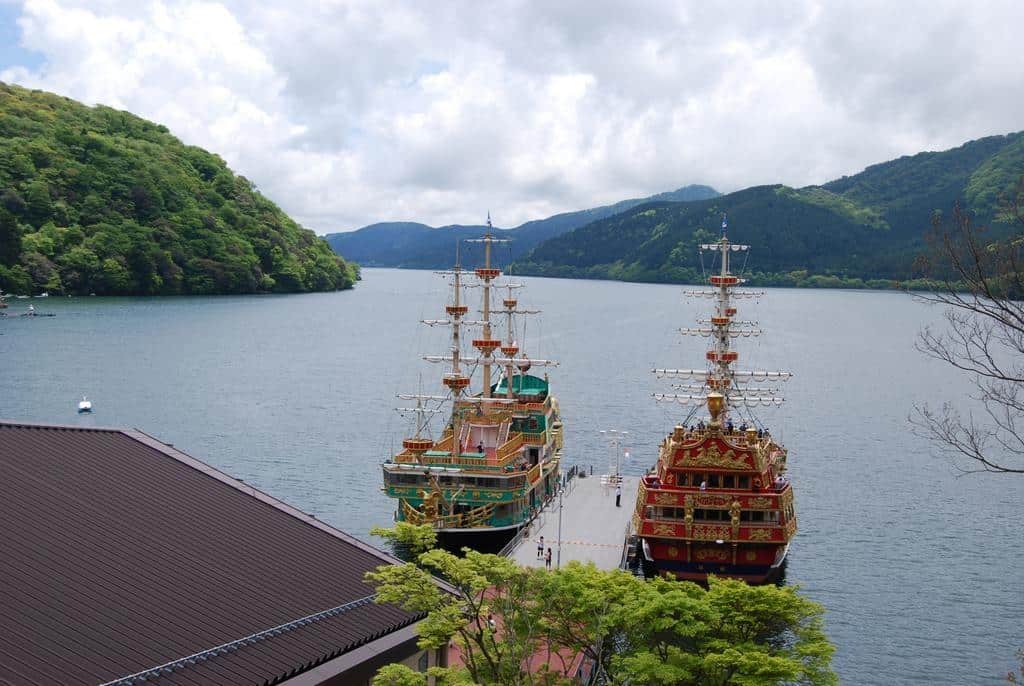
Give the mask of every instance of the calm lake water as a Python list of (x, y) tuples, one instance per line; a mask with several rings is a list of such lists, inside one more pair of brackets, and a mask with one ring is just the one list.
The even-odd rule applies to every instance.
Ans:
[[(761, 302), (739, 301), (741, 318), (759, 320), (768, 335), (740, 342), (741, 368), (788, 369), (796, 376), (781, 388), (787, 404), (758, 414), (789, 447), (800, 529), (792, 547), (787, 579), (827, 607), (827, 632), (838, 647), (834, 663), (846, 684), (995, 684), (1013, 665), (1013, 652), (1024, 643), (1024, 567), (1021, 562), (1024, 477), (958, 474), (952, 464), (910, 433), (906, 418), (916, 402), (964, 398), (970, 390), (966, 382), (912, 349), (917, 330), (941, 314), (899, 293), (771, 289)], [(140, 429), (368, 541), (370, 527), (391, 523), (393, 504), (379, 492), (380, 462), (398, 445), (409, 423), (394, 411), (396, 393), (423, 390), (439, 393), (438, 369), (419, 360), (419, 354), (444, 353), (444, 334), (416, 323), (440, 315), (445, 284), (429, 272), (367, 269), (356, 291), (313, 295), (159, 299), (53, 298), (30, 301), (56, 318), (0, 319), (0, 418)], [(542, 321), (527, 326), (526, 352), (562, 362), (550, 375), (566, 421), (566, 463), (606, 468), (610, 451), (599, 430), (630, 430), (628, 472), (640, 473), (654, 462), (655, 446), (681, 417), (680, 409), (655, 404), (649, 394), (670, 389), (650, 374), (652, 366), (702, 368), (704, 339), (681, 338), (676, 332), (701, 314), (708, 301), (685, 301), (679, 287), (549, 279), (527, 279), (520, 300), (545, 310)], [(95, 415), (79, 417), (74, 407), (84, 393), (94, 401)], [(9, 312), (23, 311), (29, 300), (12, 300)]]

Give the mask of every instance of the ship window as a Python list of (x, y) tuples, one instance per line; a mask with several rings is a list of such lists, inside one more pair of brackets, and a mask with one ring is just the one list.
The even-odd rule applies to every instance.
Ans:
[(718, 488), (720, 484), (720, 476), (717, 474), (710, 474), (708, 481), (708, 487), (713, 488)]
[(426, 480), (421, 475), (415, 474), (388, 474), (388, 483), (394, 485), (404, 484), (411, 485), (426, 485)]
[(750, 480), (749, 476), (738, 476), (738, 488), (742, 489), (746, 489), (750, 487)]
[(764, 512), (760, 511), (755, 511), (751, 513), (751, 521), (758, 522), (763, 522), (765, 518), (764, 516)]
[(689, 474), (684, 473), (679, 476), (678, 482), (680, 486), (689, 486)]
[(735, 488), (735, 476), (730, 474), (723, 477), (723, 488)]
[(751, 512), (747, 511), (741, 511), (740, 516), (740, 521), (743, 522), (749, 522), (751, 519)]
[(694, 520), (711, 521), (728, 521), (730, 517), (728, 512), (723, 510), (694, 509)]

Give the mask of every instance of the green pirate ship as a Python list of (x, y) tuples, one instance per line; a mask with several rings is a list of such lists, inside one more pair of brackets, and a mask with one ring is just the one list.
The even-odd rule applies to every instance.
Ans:
[[(448, 367), (440, 380), (447, 395), (409, 394), (398, 397), (416, 401), (416, 406), (404, 409), (416, 415), (415, 435), (403, 440), (401, 451), (383, 464), (383, 489), (388, 496), (397, 499), (396, 521), (431, 525), (437, 532), (441, 546), (455, 550), (467, 547), (487, 552), (497, 551), (514, 536), (558, 489), (563, 435), (558, 402), (551, 393), (549, 377), (528, 373), (534, 368), (558, 365), (555, 361), (525, 357), (516, 340), (516, 319), (538, 312), (521, 309), (512, 292), (522, 285), (509, 282), (491, 264), (492, 245), (501, 241), (489, 233), (473, 242), (484, 244), (484, 266), (468, 272), (458, 266), (440, 275), (451, 280), (451, 298), (445, 307), (445, 319), (425, 320), (424, 324), (450, 328), (450, 354), (423, 358)], [(465, 296), (466, 287), (478, 287), (482, 294), (481, 320), (469, 320)], [(427, 417), (447, 414), (447, 422), (436, 441), (429, 436)], [(480, 336), (467, 338), (474, 352), (463, 354), (467, 329), (479, 330)], [(500, 289), (508, 291), (499, 308), (492, 307), (492, 297)], [(473, 371), (480, 371), (479, 389), (473, 392)], [(504, 337), (497, 333), (499, 317), (505, 321)]]

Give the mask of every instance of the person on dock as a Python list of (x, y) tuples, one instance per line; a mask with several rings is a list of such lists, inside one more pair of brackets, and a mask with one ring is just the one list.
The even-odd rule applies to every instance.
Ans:
[(537, 545), (537, 559), (540, 559), (544, 554), (544, 537), (542, 534), (539, 538)]
[(552, 560), (552, 548), (548, 547), (544, 557), (545, 561), (545, 566), (547, 570), (551, 570)]
[(616, 501), (615, 503), (616, 507), (621, 507), (621, 492), (622, 494), (621, 483), (616, 485), (615, 495)]

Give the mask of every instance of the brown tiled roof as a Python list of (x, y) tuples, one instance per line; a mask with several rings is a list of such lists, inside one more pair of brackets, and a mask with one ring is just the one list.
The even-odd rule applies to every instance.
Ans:
[(372, 603), (373, 588), (362, 582), (363, 574), (392, 558), (140, 432), (0, 422), (0, 682), (11, 684), (106, 684), (166, 664), (161, 674), (146, 673), (147, 683), (188, 685), (273, 684), (413, 622), (419, 618), (396, 607)]

